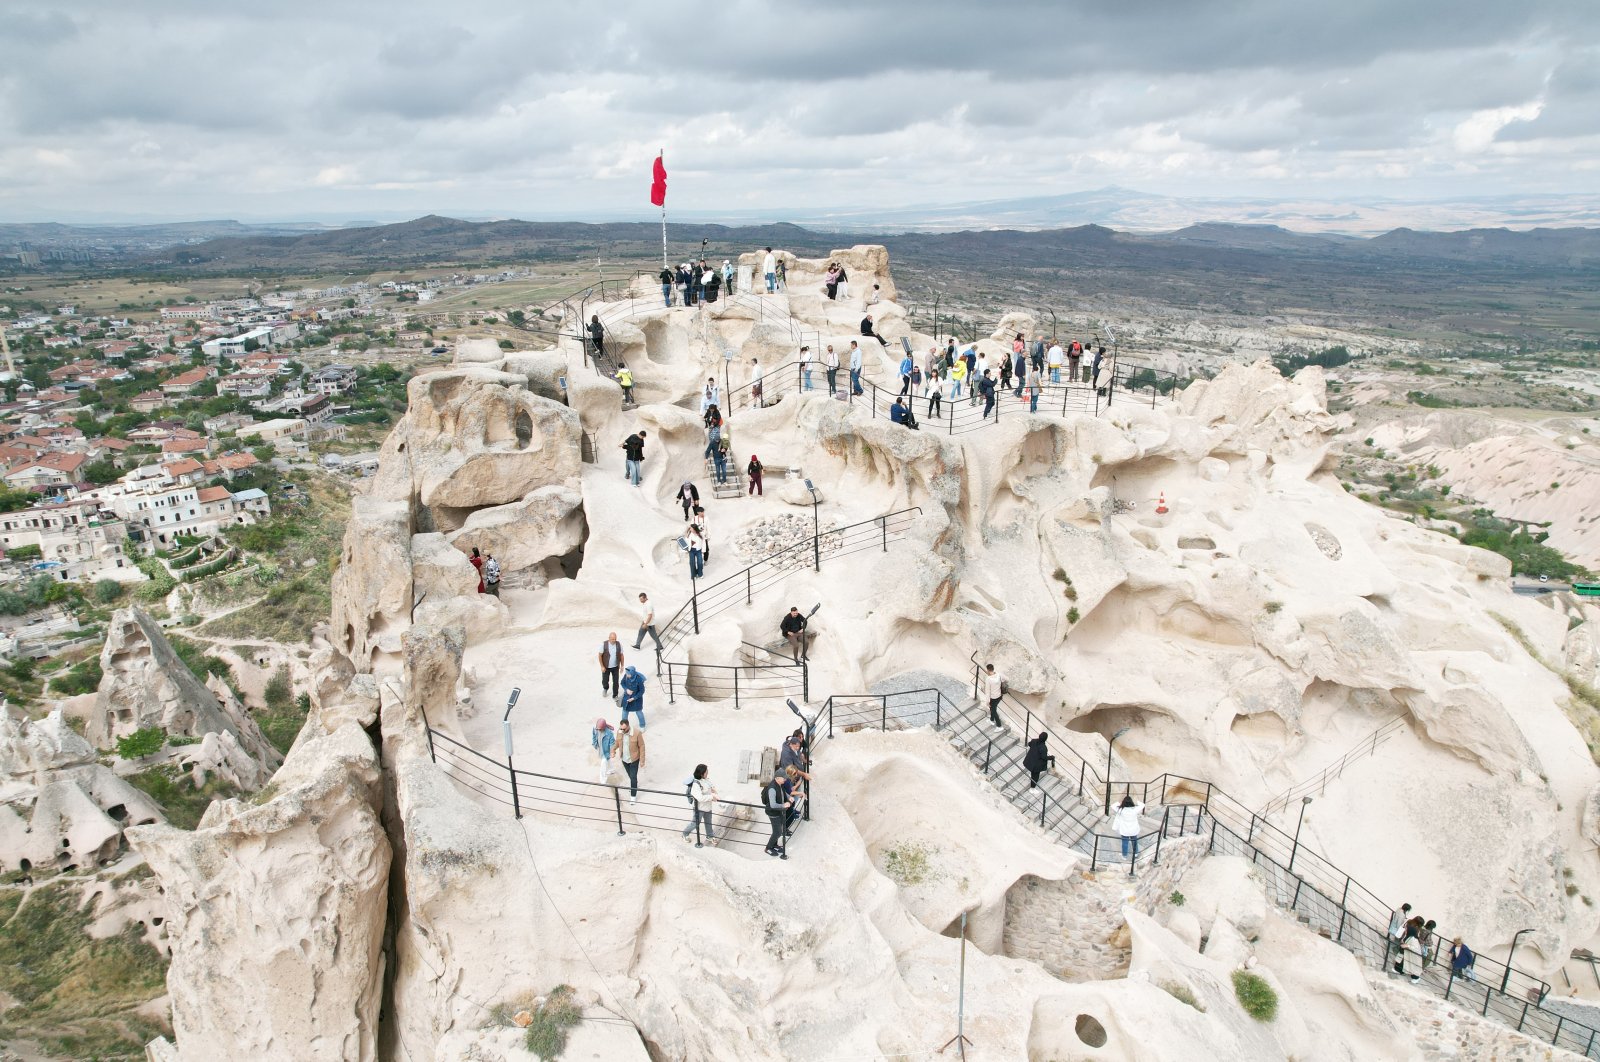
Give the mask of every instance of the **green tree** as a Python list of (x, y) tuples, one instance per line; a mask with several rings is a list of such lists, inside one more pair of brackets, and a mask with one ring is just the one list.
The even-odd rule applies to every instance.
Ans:
[(123, 759), (132, 760), (151, 755), (159, 751), (166, 744), (167, 734), (161, 727), (145, 727), (126, 737), (118, 739), (116, 743), (117, 755)]
[(101, 458), (82, 467), (81, 475), (84, 480), (95, 485), (104, 485), (117, 481), (121, 476), (121, 471), (110, 458)]
[(264, 700), (267, 708), (275, 712), (287, 709), (293, 702), (293, 692), (289, 672), (286, 665), (282, 665), (274, 671), (264, 689)]
[(37, 544), (31, 544), (16, 547), (5, 552), (7, 558), (16, 561), (32, 561), (42, 559), (42, 547)]
[(122, 597), (126, 589), (123, 584), (111, 579), (101, 579), (94, 582), (93, 595), (96, 602), (103, 605), (108, 605), (117, 601)]

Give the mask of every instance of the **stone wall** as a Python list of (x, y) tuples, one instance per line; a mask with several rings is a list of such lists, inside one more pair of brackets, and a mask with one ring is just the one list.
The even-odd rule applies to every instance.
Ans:
[(1126, 905), (1150, 915), (1173, 891), (1185, 872), (1205, 855), (1207, 840), (1204, 836), (1164, 841), (1159, 866), (1145, 865), (1134, 879), (1127, 878), (1126, 864), (1116, 864), (1094, 872), (1084, 871), (1059, 881), (1047, 881), (1026, 875), (1007, 893), (1003, 945), (1005, 955), (1034, 961), (1058, 978), (1074, 982), (1122, 977), (1126, 974), (1131, 954), (1122, 911)]
[(1414, 1034), (1416, 1044), (1426, 1060), (1494, 1059), (1498, 1062), (1545, 1062), (1578, 1062), (1584, 1056), (1534, 1040), (1502, 1025), (1489, 1021), (1467, 1009), (1435, 998), (1376, 972), (1368, 971), (1368, 980), (1386, 1008)]

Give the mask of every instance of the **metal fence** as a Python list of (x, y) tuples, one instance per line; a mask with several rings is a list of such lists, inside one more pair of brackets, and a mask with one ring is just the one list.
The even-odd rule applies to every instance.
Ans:
[(1325, 791), (1328, 783), (1341, 777), (1344, 769), (1353, 762), (1374, 754), (1377, 746), (1405, 727), (1405, 721), (1401, 716), (1384, 724), (1351, 748), (1337, 760), (1310, 778), (1295, 784), (1267, 802), (1260, 810), (1261, 816), (1269, 816), (1287, 807), (1294, 801), (1305, 795), (1313, 793), (1320, 795)]
[[(515, 818), (536, 814), (567, 823), (615, 830), (619, 836), (631, 833), (673, 833), (694, 838), (696, 845), (744, 845), (765, 848), (772, 832), (771, 821), (759, 804), (718, 799), (706, 814), (697, 816), (684, 787), (676, 791), (639, 787), (637, 798), (630, 797), (627, 784), (574, 779), (515, 768), (510, 761), (496, 760), (429, 726), (426, 731), (431, 759), (461, 787), (511, 809)], [(797, 808), (778, 843), (782, 857), (786, 859), (788, 841), (806, 819)]]

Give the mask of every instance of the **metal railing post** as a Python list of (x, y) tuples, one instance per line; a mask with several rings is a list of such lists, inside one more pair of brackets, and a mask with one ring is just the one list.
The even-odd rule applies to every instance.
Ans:
[(619, 837), (625, 833), (623, 825), (622, 814), (620, 800), (620, 788), (616, 786), (612, 786)]
[(1346, 882), (1340, 902), (1340, 919), (1337, 933), (1334, 938), (1336, 942), (1342, 942), (1342, 935), (1346, 920), (1347, 914), (1347, 902), (1351, 879), (1347, 876)]
[(880, 731), (887, 731), (887, 695), (880, 696)]
[(739, 668), (735, 665), (732, 670), (733, 674), (734, 697), (736, 710), (740, 709), (739, 692), (739, 681), (738, 683)]
[(697, 636), (700, 632), (699, 625), (697, 593), (697, 586), (696, 582), (692, 577), (691, 582), (691, 603), (694, 632)]
[(1041, 807), (1040, 814), (1039, 824), (1042, 829), (1045, 825), (1049, 798), (1048, 793), (1042, 791)]
[(1097, 869), (1098, 854), (1099, 834), (1091, 833), (1090, 835), (1092, 843), (1091, 848), (1091, 873)]
[(519, 792), (517, 783), (516, 772), (512, 764), (511, 757), (508, 755), (507, 764), (508, 773), (510, 778), (513, 801), (514, 817), (520, 820), (520, 805)]
[(807, 662), (804, 659), (800, 665), (802, 673), (802, 700), (809, 703), (809, 671)]
[(1213, 854), (1215, 845), (1217, 824), (1215, 816), (1213, 815), (1211, 835), (1208, 845), (1207, 852), (1208, 855)]
[(437, 762), (434, 745), (433, 736), (433, 730), (431, 726), (425, 728), (425, 730), (431, 762)]
[(1165, 809), (1161, 825), (1158, 830), (1156, 844), (1152, 862), (1152, 866), (1158, 866), (1162, 842), (1167, 829), (1168, 821), (1168, 817), (1170, 813), (1170, 809)]
[(752, 604), (752, 583), (751, 568), (747, 567), (745, 571), (747, 587), (747, 605)]
[(887, 553), (887, 517), (881, 517), (879, 519), (882, 538), (882, 551)]
[(988, 774), (992, 752), (993, 740), (991, 737), (987, 742), (984, 762), (983, 767), (983, 772), (986, 777)]
[(1087, 764), (1087, 760), (1080, 760), (1080, 777), (1076, 795), (1081, 797), (1084, 792), (1085, 779)]
[(669, 703), (675, 704), (675, 697), (672, 670), (672, 662), (666, 662), (667, 672), (667, 687), (669, 695)]
[(1031, 716), (1031, 709), (1026, 712), (1025, 728), (1024, 726), (1023, 737), (1024, 742), (1028, 741), (1028, 736), (1032, 733)]

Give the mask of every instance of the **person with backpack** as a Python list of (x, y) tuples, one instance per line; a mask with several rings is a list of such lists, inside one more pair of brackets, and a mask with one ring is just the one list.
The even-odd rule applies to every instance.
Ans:
[(599, 759), (599, 781), (603, 784), (607, 783), (610, 774), (611, 762), (615, 744), (615, 732), (607, 720), (602, 717), (596, 719), (591, 735), (591, 744)]
[(697, 487), (690, 481), (684, 480), (674, 498), (682, 507), (686, 521), (689, 517), (691, 512), (700, 499)]
[(643, 428), (627, 437), (622, 444), (625, 454), (625, 466), (626, 478), (636, 487), (640, 486), (644, 449), (647, 433)]
[(707, 841), (714, 840), (713, 827), (713, 813), (718, 796), (715, 787), (710, 783), (708, 766), (702, 763), (695, 767), (692, 778), (686, 785), (686, 797), (693, 810), (691, 821), (682, 832), (685, 839), (699, 830), (704, 831), (696, 837), (695, 847), (703, 847), (700, 837)]
[(1134, 801), (1130, 793), (1125, 795), (1114, 816), (1113, 825), (1121, 840), (1121, 848), (1123, 856), (1128, 857), (1131, 863), (1137, 860), (1141, 825), (1140, 818), (1144, 810), (1144, 805)]
[(630, 804), (636, 803), (638, 788), (638, 774), (644, 763), (645, 755), (645, 737), (643, 731), (643, 719), (641, 714), (640, 728), (636, 732), (631, 726), (625, 715), (616, 728), (615, 749), (629, 780), (630, 796)]
[(989, 713), (990, 721), (996, 726), (1002, 725), (998, 712), (998, 708), (1006, 691), (1006, 683), (1004, 677), (997, 672), (993, 663), (987, 663), (981, 677), (984, 693), (988, 700)]
[(614, 375), (623, 392), (623, 400), (625, 406), (634, 404), (633, 388), (634, 383), (631, 371), (628, 367), (624, 366)]
[(749, 478), (749, 484), (747, 490), (747, 495), (764, 495), (762, 479), (763, 466), (756, 455), (752, 454), (747, 465), (746, 471)]
[(1073, 341), (1068, 351), (1067, 356), (1069, 371), (1068, 378), (1070, 382), (1080, 382), (1080, 368), (1083, 351), (1083, 344), (1078, 341)]
[(486, 553), (482, 573), (483, 589), (485, 593), (498, 598), (501, 575), (501, 566), (491, 553)]
[(622, 719), (625, 726), (630, 713), (638, 714), (638, 727), (641, 732), (647, 727), (644, 712), (644, 693), (646, 682), (645, 676), (631, 665), (625, 668), (621, 681), (621, 701)]
[(761, 790), (762, 805), (771, 826), (771, 833), (765, 851), (770, 856), (778, 856), (784, 853), (780, 847), (785, 837), (789, 812), (792, 804), (785, 787), (786, 775), (782, 768), (777, 768), (773, 777)]

